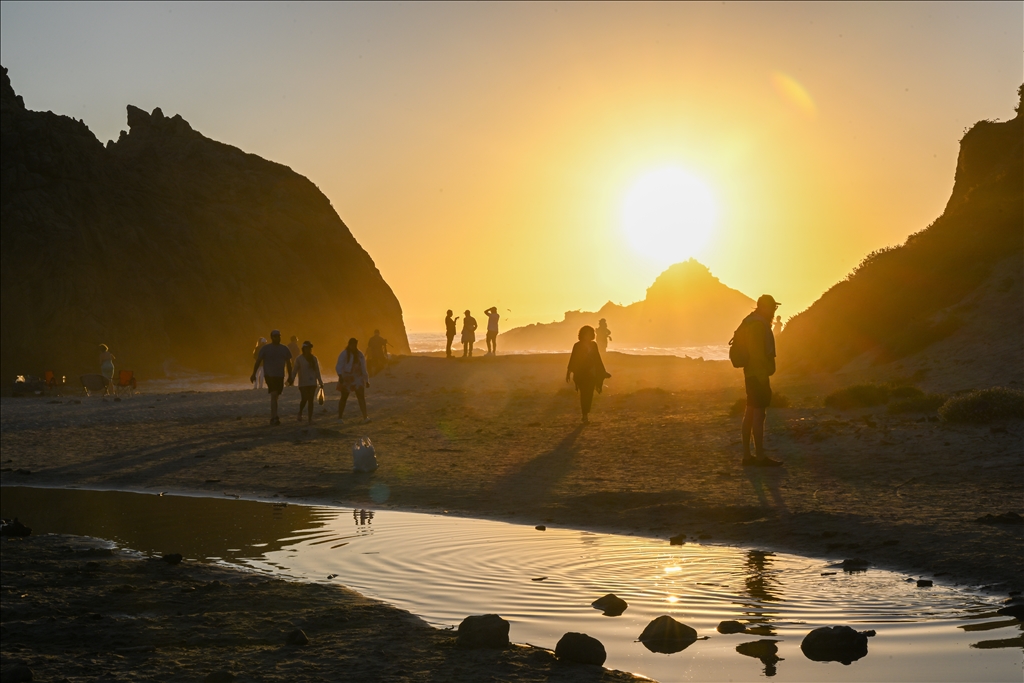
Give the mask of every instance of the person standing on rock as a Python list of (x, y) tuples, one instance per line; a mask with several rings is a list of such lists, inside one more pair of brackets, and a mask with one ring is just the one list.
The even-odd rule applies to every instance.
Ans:
[(473, 346), (475, 342), (475, 332), (478, 326), (476, 321), (471, 315), (468, 309), (464, 312), (465, 317), (461, 334), (461, 340), (464, 348), (462, 358), (472, 357), (473, 353)]
[[(774, 334), (771, 329), (776, 310), (780, 305), (772, 296), (765, 294), (757, 299), (757, 308), (742, 321), (730, 342), (730, 357), (734, 366), (743, 368), (746, 394), (746, 407), (742, 424), (743, 466), (761, 466), (766, 467), (781, 466), (783, 462), (766, 457), (764, 447), (764, 427), (767, 409), (771, 403), (772, 391), (769, 378), (776, 371), (776, 354)], [(752, 436), (756, 452), (751, 456), (750, 446)]]
[(369, 376), (374, 376), (387, 366), (387, 353), (386, 349), (388, 344), (387, 340), (381, 337), (379, 329), (374, 329), (374, 335), (368, 340), (366, 356), (367, 368)]
[(296, 358), (293, 370), (289, 377), (289, 384), (293, 383), (296, 376), (298, 377), (301, 400), (298, 413), (298, 421), (302, 421), (303, 409), (308, 405), (308, 422), (312, 424), (314, 405), (318, 389), (323, 390), (323, 382), (318, 359), (312, 355), (313, 344), (307, 340), (302, 345), (301, 352)]
[[(263, 388), (264, 384), (264, 371), (262, 366), (259, 366), (255, 374), (255, 378), (253, 381), (254, 389), (259, 390)], [(260, 337), (257, 342), (253, 352), (253, 359), (254, 361), (258, 360), (260, 351), (268, 342), (266, 338)]]
[(496, 307), (492, 307), (484, 311), (488, 318), (487, 332), (486, 333), (487, 355), (493, 356), (496, 355), (496, 340), (499, 330), (500, 315)]
[(578, 342), (574, 344), (567, 369), (566, 376), (566, 382), (574, 381), (576, 388), (579, 393), (583, 424), (589, 424), (589, 414), (592, 404), (594, 392), (601, 393), (604, 380), (612, 376), (605, 369), (595, 337), (595, 329), (588, 325), (580, 329), (578, 335)]
[(338, 384), (338, 390), (341, 394), (341, 399), (339, 405), (338, 419), (342, 420), (349, 394), (355, 392), (358, 404), (363, 417), (363, 424), (370, 422), (367, 412), (365, 396), (365, 388), (369, 386), (366, 360), (363, 353), (358, 350), (358, 339), (350, 338), (347, 347), (339, 355), (336, 365), (336, 371), (339, 377)]
[(595, 332), (596, 334), (596, 341), (601, 352), (603, 353), (607, 351), (608, 342), (612, 340), (610, 329), (607, 326), (606, 319), (603, 318), (599, 320), (599, 324)]
[(446, 348), (446, 358), (452, 358), (452, 344), (456, 333), (458, 316), (452, 318), (453, 312), (450, 308), (446, 315), (445, 322), (447, 343)]
[(114, 386), (113, 379), (115, 370), (114, 365), (115, 356), (110, 352), (109, 347), (105, 344), (99, 344), (100, 353), (99, 358), (101, 374), (105, 380), (104, 396), (114, 392)]
[(271, 343), (265, 345), (259, 350), (250, 381), (255, 383), (257, 373), (262, 367), (266, 383), (271, 399), (271, 425), (280, 425), (278, 414), (278, 399), (283, 390), (286, 373), (290, 377), (292, 373), (292, 354), (288, 347), (281, 343), (281, 332), (274, 329), (271, 333)]

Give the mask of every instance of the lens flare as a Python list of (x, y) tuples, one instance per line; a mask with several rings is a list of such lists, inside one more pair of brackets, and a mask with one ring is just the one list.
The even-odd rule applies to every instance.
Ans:
[(772, 83), (779, 94), (785, 101), (796, 109), (809, 120), (817, 120), (817, 108), (814, 101), (804, 86), (789, 75), (779, 72), (772, 72), (771, 77)]

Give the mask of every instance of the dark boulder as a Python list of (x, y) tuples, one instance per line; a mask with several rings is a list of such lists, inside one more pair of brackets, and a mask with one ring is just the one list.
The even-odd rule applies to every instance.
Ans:
[(5, 536), (29, 536), (31, 533), (31, 528), (24, 525), (16, 518), (12, 520), (0, 520), (0, 535)]
[(868, 561), (860, 558), (854, 558), (850, 559), (845, 559), (840, 565), (844, 571), (849, 572), (865, 571), (869, 568), (870, 564)]
[(509, 622), (495, 614), (467, 616), (460, 624), (458, 628), (457, 644), (461, 647), (470, 649), (491, 648), (501, 649), (509, 646)]
[(847, 665), (867, 655), (868, 651), (867, 638), (875, 635), (874, 631), (859, 632), (848, 626), (819, 627), (808, 633), (801, 643), (801, 649), (808, 659), (824, 662), (837, 661)]
[(997, 613), (1001, 615), (1012, 617), (1024, 622), (1024, 604), (1012, 604), (998, 609)]
[(302, 629), (295, 629), (294, 631), (290, 632), (286, 638), (287, 645), (298, 646), (303, 646), (308, 645), (309, 639)]
[(171, 565), (177, 565), (181, 563), (183, 559), (182, 555), (178, 553), (167, 554), (161, 557), (167, 563)]
[(697, 640), (697, 632), (692, 628), (675, 620), (666, 614), (651, 621), (637, 639), (648, 649), (653, 652), (669, 654), (681, 651)]
[(686, 541), (686, 534), (679, 534), (674, 536), (670, 537), (670, 545), (684, 545)]
[(610, 593), (592, 602), (592, 607), (602, 611), (604, 615), (613, 617), (621, 615), (628, 607), (627, 602), (613, 594)]
[(583, 664), (590, 664), (600, 666), (606, 661), (606, 652), (602, 642), (588, 635), (574, 632), (570, 632), (563, 635), (556, 645), (555, 654), (559, 660)]
[(728, 634), (743, 633), (746, 631), (746, 627), (740, 622), (732, 620), (721, 621), (717, 628), (717, 631), (722, 634)]
[(916, 583), (917, 587), (933, 587), (933, 581), (926, 579), (918, 579)]

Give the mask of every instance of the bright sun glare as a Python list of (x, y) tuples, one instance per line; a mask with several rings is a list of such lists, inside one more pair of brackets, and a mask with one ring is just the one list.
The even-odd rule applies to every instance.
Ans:
[(706, 183), (680, 167), (666, 167), (645, 174), (636, 181), (626, 197), (622, 209), (622, 223), (629, 245), (640, 254), (665, 265), (685, 260), (700, 253), (710, 238), (718, 217), (718, 209), (714, 195)]

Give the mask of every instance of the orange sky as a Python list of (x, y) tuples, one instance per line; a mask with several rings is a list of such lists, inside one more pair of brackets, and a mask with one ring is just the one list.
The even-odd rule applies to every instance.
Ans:
[(634, 253), (622, 232), (620, 210), (633, 181), (653, 169), (681, 166), (710, 185), (720, 205), (716, 230), (698, 258), (726, 283), (753, 297), (767, 291), (783, 302), (784, 318), (801, 311), (873, 249), (900, 242), (939, 216), (952, 185), (959, 139), (965, 127), (982, 118), (1010, 118), (1023, 75), (1024, 11), (1021, 4), (599, 4), (170, 5), (4, 4), (0, 10), (0, 58), (29, 107), (81, 117), (102, 140), (118, 137), (127, 103), (181, 114), (203, 134), (295, 168), (323, 190), (399, 296), (411, 332), (435, 329), (446, 308), (480, 310), (495, 303), (508, 316), (504, 326), (560, 318), (562, 311), (637, 300), (666, 264)]

